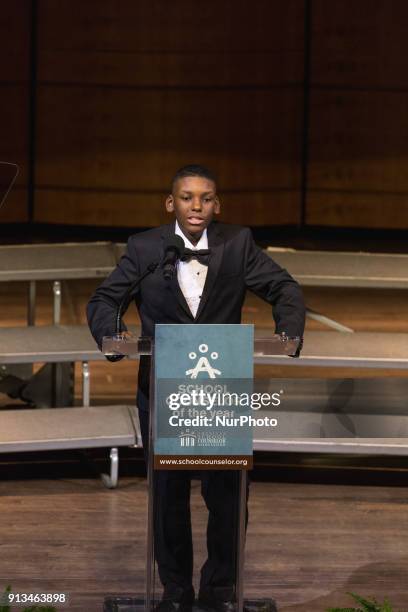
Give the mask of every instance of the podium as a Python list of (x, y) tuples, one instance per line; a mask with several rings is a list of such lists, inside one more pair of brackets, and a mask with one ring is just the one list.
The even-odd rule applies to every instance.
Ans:
[[(151, 337), (136, 337), (129, 334), (117, 334), (103, 339), (102, 352), (107, 356), (142, 356), (147, 355), (151, 356), (150, 385), (149, 451), (147, 461), (148, 487), (147, 536), (145, 591), (144, 596), (134, 597), (106, 597), (103, 612), (138, 612), (154, 610), (161, 598), (161, 593), (156, 597), (154, 591), (155, 559), (154, 549), (155, 513), (157, 509), (154, 455), (157, 425), (156, 404), (156, 363), (157, 343)], [(240, 612), (244, 610), (268, 612), (276, 612), (276, 606), (272, 599), (244, 600), (244, 558), (246, 523), (247, 483), (247, 470), (233, 467), (233, 474), (237, 475), (231, 477), (237, 485), (231, 496), (234, 507), (234, 515), (231, 520), (234, 537), (233, 548), (235, 576), (233, 591), (234, 611)], [(182, 326), (168, 326), (178, 328), (216, 327), (224, 329), (245, 327), (252, 328), (253, 348), (250, 355), (251, 365), (254, 357), (282, 355), (297, 356), (301, 341), (300, 337), (289, 337), (284, 334), (276, 334), (263, 338), (253, 338), (253, 326), (242, 326), (236, 325), (198, 326), (194, 325)], [(193, 612), (198, 612), (208, 609), (196, 603), (193, 607)], [(201, 344), (200, 349), (203, 353), (208, 350), (207, 344)], [(198, 356), (194, 353), (189, 352), (190, 360)], [(210, 355), (216, 359), (219, 355), (214, 351)], [(156, 326), (156, 339), (158, 327), (167, 326)], [(191, 379), (198, 375), (193, 373)], [(189, 455), (193, 454), (189, 448)], [(158, 403), (159, 409), (163, 406)], [(186, 373), (194, 371), (190, 369)]]

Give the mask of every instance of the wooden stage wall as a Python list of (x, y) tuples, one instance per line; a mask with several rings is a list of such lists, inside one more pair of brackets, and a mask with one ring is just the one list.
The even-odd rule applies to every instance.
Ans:
[[(403, 0), (255, 0), (175, 0), (90, 0), (81, 3), (68, 0), (17, 0), (4, 6), (0, 22), (3, 43), (10, 52), (0, 72), (0, 86), (3, 96), (1, 158), (22, 165), (18, 185), (0, 215), (0, 222), (30, 219), (36, 222), (115, 226), (147, 227), (167, 220), (162, 205), (172, 173), (181, 165), (192, 162), (204, 163), (219, 172), (224, 205), (223, 219), (256, 226), (280, 224), (388, 228), (408, 228), (408, 78), (403, 66), (408, 50), (408, 3)], [(34, 159), (34, 175), (29, 174), (30, 154)]]
[[(20, 168), (19, 174), (15, 184), (0, 212), (0, 223), (28, 221), (28, 189), (30, 161), (29, 162), (30, 120), (30, 40), (31, 7), (29, 0), (18, 0), (14, 2), (2, 2), (0, 13), (0, 38), (1, 42), (0, 83), (0, 162), (8, 162), (17, 163)], [(0, 167), (0, 181), (1, 187), (0, 202), (5, 191), (5, 184), (13, 175), (7, 167)]]

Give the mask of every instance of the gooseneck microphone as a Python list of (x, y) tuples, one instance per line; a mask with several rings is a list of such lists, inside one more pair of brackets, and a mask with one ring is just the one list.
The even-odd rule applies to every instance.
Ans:
[(166, 280), (171, 280), (174, 275), (177, 262), (184, 254), (185, 247), (183, 239), (179, 235), (174, 234), (166, 239), (164, 246), (164, 255), (162, 263), (163, 275)]
[(117, 308), (115, 316), (115, 333), (120, 334), (122, 330), (122, 326), (121, 323), (123, 311), (126, 309), (130, 302), (132, 293), (147, 276), (155, 272), (156, 268), (159, 266), (159, 262), (151, 262), (147, 267), (145, 271), (137, 278), (133, 282), (128, 288), (125, 293), (120, 302)]
[[(164, 278), (169, 281), (173, 278), (177, 261), (183, 256), (185, 248), (184, 242), (180, 236), (176, 235), (172, 235), (164, 242), (164, 255), (161, 264), (163, 271)], [(122, 314), (126, 309), (132, 296), (133, 291), (138, 288), (142, 281), (149, 275), (155, 272), (159, 265), (159, 262), (152, 262), (147, 267), (143, 273), (130, 285), (122, 298), (115, 312), (115, 333), (120, 334), (122, 330)], [(122, 356), (107, 356), (108, 359), (114, 361), (122, 358)]]
[[(115, 311), (115, 335), (118, 335), (122, 333), (122, 317), (123, 313), (127, 308), (132, 298), (132, 294), (146, 277), (155, 272), (159, 265), (159, 262), (152, 262), (147, 267), (142, 274), (133, 281), (127, 289)], [(123, 359), (124, 355), (120, 354), (116, 354), (114, 355), (105, 355), (108, 361), (115, 362)]]

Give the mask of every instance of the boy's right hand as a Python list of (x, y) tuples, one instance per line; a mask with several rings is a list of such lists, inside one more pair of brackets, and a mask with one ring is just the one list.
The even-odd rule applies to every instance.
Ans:
[[(120, 360), (124, 358), (124, 355), (116, 354), (118, 355), (105, 355), (108, 361), (113, 362), (119, 361)], [(132, 333), (126, 330), (127, 331), (124, 331), (120, 332), (120, 335), (126, 338), (130, 338), (134, 335)]]

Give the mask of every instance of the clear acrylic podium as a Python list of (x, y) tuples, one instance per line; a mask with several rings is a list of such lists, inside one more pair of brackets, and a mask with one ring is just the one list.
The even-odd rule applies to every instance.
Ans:
[[(127, 334), (119, 334), (103, 338), (102, 352), (107, 356), (134, 356), (151, 355), (150, 388), (149, 453), (147, 469), (148, 481), (147, 540), (145, 582), (146, 586), (144, 595), (132, 597), (106, 597), (104, 604), (103, 612), (151, 612), (161, 599), (161, 593), (155, 595), (154, 590), (155, 561), (154, 550), (154, 512), (155, 504), (154, 493), (155, 489), (154, 482), (153, 452), (155, 435), (154, 426), (155, 420), (154, 375), (154, 341), (149, 337), (138, 337)], [(276, 612), (276, 607), (272, 599), (244, 600), (243, 592), (244, 582), (243, 576), (246, 522), (247, 471), (243, 469), (237, 472), (236, 510), (235, 573), (236, 577), (234, 593), (235, 608), (237, 612), (243, 612), (245, 602), (245, 609), (266, 612)], [(254, 357), (284, 355), (295, 357), (301, 342), (301, 338), (275, 334), (270, 337), (254, 338)], [(194, 612), (201, 612), (202, 608), (197, 605), (193, 607)]]

